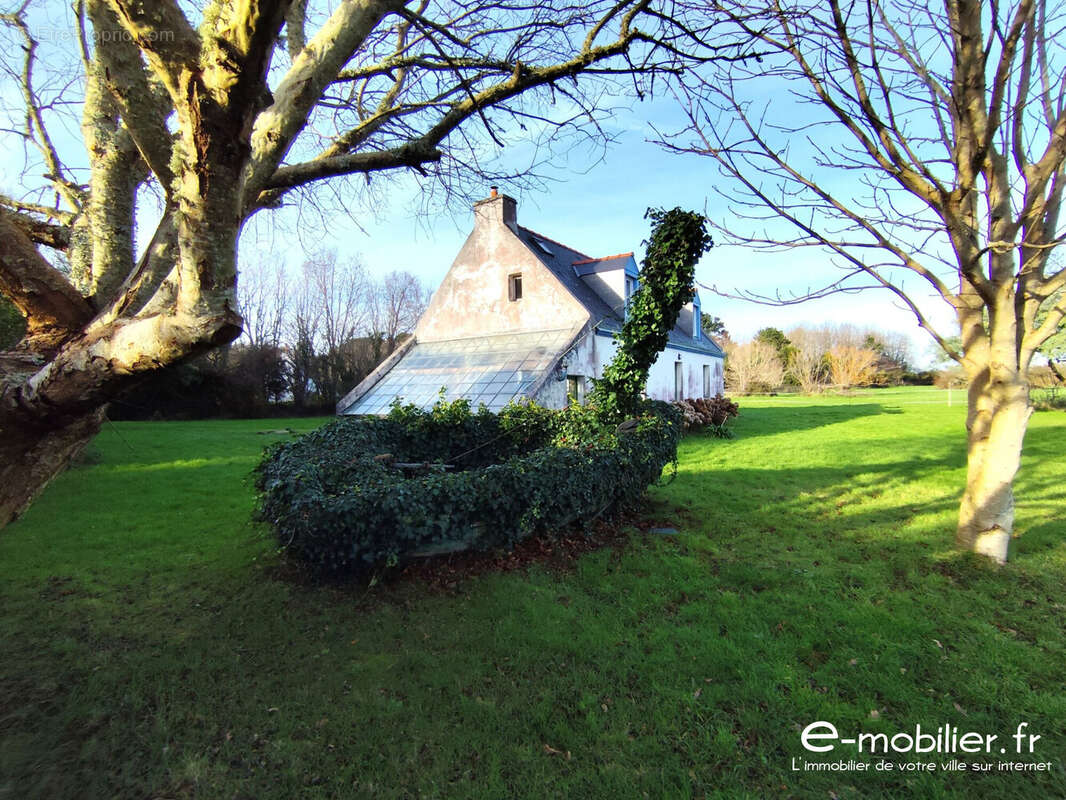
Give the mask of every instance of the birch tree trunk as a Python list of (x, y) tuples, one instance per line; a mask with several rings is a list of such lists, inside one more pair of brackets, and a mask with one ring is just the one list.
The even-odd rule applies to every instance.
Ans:
[(966, 486), (961, 501), (956, 540), (957, 547), (986, 556), (999, 563), (1006, 561), (1010, 542), (1014, 529), (1014, 509), (1013, 482), (1020, 466), (1023, 442), (1031, 412), (1028, 382), (1022, 372), (984, 367), (969, 373), (968, 410), (966, 425), (968, 441)]

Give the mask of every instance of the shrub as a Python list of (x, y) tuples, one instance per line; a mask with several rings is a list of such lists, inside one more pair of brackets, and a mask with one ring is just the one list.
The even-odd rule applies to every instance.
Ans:
[(691, 398), (686, 400), (678, 401), (673, 404), (681, 413), (684, 431), (699, 428), (721, 438), (732, 438), (732, 431), (726, 427), (726, 421), (739, 415), (739, 406), (728, 398), (718, 394), (711, 398)]
[(785, 369), (775, 348), (766, 342), (756, 339), (744, 344), (735, 344), (727, 348), (725, 365), (726, 375), (726, 387), (735, 393), (743, 395), (775, 391), (784, 381)]
[(675, 457), (681, 426), (678, 414), (664, 403), (646, 404), (634, 424), (609, 429), (598, 423), (594, 413), (580, 407), (554, 413), (532, 405), (513, 405), (496, 415), (483, 410), (471, 414), (467, 401), (442, 402), (429, 412), (396, 405), (386, 418), (342, 418), (302, 438), (270, 447), (256, 471), (260, 517), (272, 525), (282, 549), (320, 573), (362, 573), (416, 556), (457, 550), (509, 548), (529, 534), (591, 519), (638, 498)]
[(870, 348), (841, 345), (829, 350), (826, 355), (831, 383), (839, 389), (847, 390), (854, 387), (870, 385), (873, 381), (875, 376), (878, 357), (876, 352)]
[(933, 386), (938, 376), (938, 372), (934, 370), (923, 370), (921, 371), (905, 371), (901, 377), (901, 384), (911, 386)]
[(1034, 387), (1030, 393), (1030, 399), (1035, 411), (1042, 411), (1066, 410), (1066, 387), (1056, 386)]

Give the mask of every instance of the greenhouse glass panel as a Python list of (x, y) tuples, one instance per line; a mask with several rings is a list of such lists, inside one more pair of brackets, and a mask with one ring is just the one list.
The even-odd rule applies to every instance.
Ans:
[(342, 413), (349, 414), (385, 414), (395, 399), (429, 410), (437, 400), (442, 387), (448, 400), (467, 398), (475, 410), (483, 402), (491, 411), (497, 411), (516, 398), (526, 396), (554, 364), (569, 342), (571, 330), (560, 330), (508, 334), (444, 341), (418, 342), (373, 386)]

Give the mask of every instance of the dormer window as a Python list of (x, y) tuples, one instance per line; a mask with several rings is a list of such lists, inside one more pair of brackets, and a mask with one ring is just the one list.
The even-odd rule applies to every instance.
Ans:
[(510, 301), (516, 301), (522, 299), (522, 277), (521, 273), (508, 275), (508, 296)]

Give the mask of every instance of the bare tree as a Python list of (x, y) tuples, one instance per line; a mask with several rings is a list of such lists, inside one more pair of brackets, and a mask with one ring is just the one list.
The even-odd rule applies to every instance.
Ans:
[[(411, 170), (449, 191), (489, 174), (488, 160), (513, 132), (539, 143), (544, 157), (567, 131), (603, 139), (597, 124), (611, 96), (626, 88), (647, 93), (656, 81), (707, 59), (736, 53), (708, 40), (708, 27), (681, 3), (658, 0), (510, 2), (343, 0), (330, 4), (287, 0), (181, 3), (176, 0), (80, 0), (75, 6), (74, 48), (54, 46), (54, 53), (76, 53), (82, 73), (64, 81), (71, 93), (84, 86), (80, 104), (42, 102), (40, 87), (42, 37), (27, 20), (26, 3), (0, 19), (22, 47), (5, 48), (0, 58), (19, 85), (24, 106), (3, 127), (22, 128), (34, 152), (17, 196), (0, 198), (0, 289), (28, 319), (21, 374), (7, 374), (0, 403), (0, 526), (12, 519), (97, 431), (108, 399), (146, 375), (233, 340), (243, 331), (235, 295), (238, 239), (245, 220), (298, 199), (329, 179)], [(82, 154), (66, 153), (48, 129), (62, 109), (82, 107)], [(74, 281), (55, 268), (40, 248), (67, 253)], [(136, 247), (136, 221), (156, 225), (145, 248)], [(161, 204), (157, 224), (144, 205), (153, 192)]]
[(794, 333), (807, 341), (823, 355), (831, 349), (839, 346), (862, 347), (870, 339), (880, 342), (891, 342), (891, 348), (905, 350), (909, 347), (905, 335), (889, 332), (870, 326), (859, 326), (849, 323), (824, 323), (820, 325), (800, 325), (787, 332), (790, 339)]
[(785, 376), (785, 371), (774, 345), (757, 339), (744, 344), (728, 346), (726, 352), (726, 381), (730, 391), (742, 395), (748, 394), (758, 390), (771, 391), (780, 386)]
[(275, 257), (252, 259), (241, 266), (238, 294), (238, 310), (243, 320), (243, 339), (252, 347), (279, 347), (284, 337), (284, 333), (290, 287), (290, 282), (285, 270), (284, 261)]
[[(1014, 526), (1013, 486), (1029, 416), (1028, 375), (1034, 352), (1064, 324), (1066, 301), (1057, 300), (1040, 323), (1036, 318), (1041, 305), (1066, 283), (1066, 271), (1050, 257), (1064, 239), (1060, 213), (1066, 178), (1066, 67), (1063, 7), (1036, 0), (986, 4), (971, 0), (847, 3), (724, 2), (713, 6), (767, 50), (756, 68), (738, 64), (700, 72), (687, 81), (689, 131), (667, 143), (675, 149), (709, 156), (739, 188), (730, 192), (747, 221), (730, 225), (735, 241), (772, 248), (817, 247), (833, 253), (846, 272), (840, 280), (807, 296), (874, 286), (892, 292), (965, 372), (969, 380), (968, 464), (956, 535), (957, 545), (1003, 561)], [(785, 124), (779, 107), (770, 119), (746, 95), (748, 81), (780, 80), (804, 106)], [(950, 307), (961, 332), (961, 348), (931, 323), (925, 298), (930, 294)], [(761, 298), (786, 302), (803, 298)]]
[(339, 260), (335, 252), (317, 254), (303, 263), (302, 279), (309, 289), (312, 308), (311, 319), (317, 320), (315, 342), (318, 355), (313, 375), (318, 393), (323, 402), (332, 406), (355, 379), (356, 369), (348, 343), (366, 331), (371, 318), (374, 288), (364, 266), (356, 259)]
[(286, 323), (286, 343), (283, 349), (288, 370), (289, 388), (296, 410), (302, 410), (306, 407), (309, 395), (312, 390), (318, 355), (316, 348), (316, 343), (319, 337), (320, 316), (312, 287), (301, 281), (292, 293), (290, 306), (291, 310)]
[(243, 320), (243, 335), (233, 344), (220, 349), (207, 356), (225, 374), (237, 378), (242, 386), (252, 387), (255, 394), (253, 407), (261, 409), (283, 396), (287, 387), (287, 367), (282, 348), (286, 323), (289, 283), (283, 260), (275, 256), (257, 256), (242, 263), (237, 294), (238, 312)]
[(822, 338), (808, 328), (800, 327), (790, 330), (787, 334), (793, 349), (792, 349), (786, 371), (796, 382), (804, 393), (814, 393), (824, 388), (826, 380), (824, 361), (824, 356), (828, 349), (823, 346)]
[(373, 287), (369, 276), (362, 262), (357, 258), (339, 259), (335, 252), (325, 252), (313, 256), (304, 261), (301, 270), (301, 278), (308, 287), (319, 318), (320, 346), (325, 350), (336, 349), (344, 342), (366, 328), (370, 318)]
[(312, 394), (319, 405), (328, 406), (369, 372), (396, 347), (401, 336), (413, 330), (429, 299), (429, 290), (412, 273), (393, 271), (377, 282), (372, 279), (358, 258), (340, 259), (334, 251), (313, 254), (304, 261), (294, 281), (287, 276), (283, 262), (275, 258), (258, 258), (243, 265), (238, 290), (239, 310), (244, 320), (244, 333), (233, 353), (220, 353), (218, 366), (250, 374), (263, 369), (263, 376), (254, 375), (256, 384), (272, 388), (278, 383), (277, 353), (283, 352), (286, 371), (291, 379), (289, 390), (297, 407), (303, 408)]
[(883, 331), (875, 329), (867, 330), (867, 336), (877, 343), (881, 356), (899, 366), (900, 369), (909, 369), (913, 363), (913, 349), (911, 339), (905, 334), (898, 331)]
[(395, 349), (400, 334), (412, 332), (414, 328), (429, 302), (431, 291), (416, 276), (406, 271), (392, 271), (381, 280), (374, 293), (372, 330), (381, 337), (384, 347), (381, 357), (387, 355)]
[(833, 385), (839, 389), (846, 390), (856, 387), (869, 384), (874, 378), (878, 356), (873, 349), (850, 346), (837, 346), (827, 352), (826, 357), (830, 379)]

